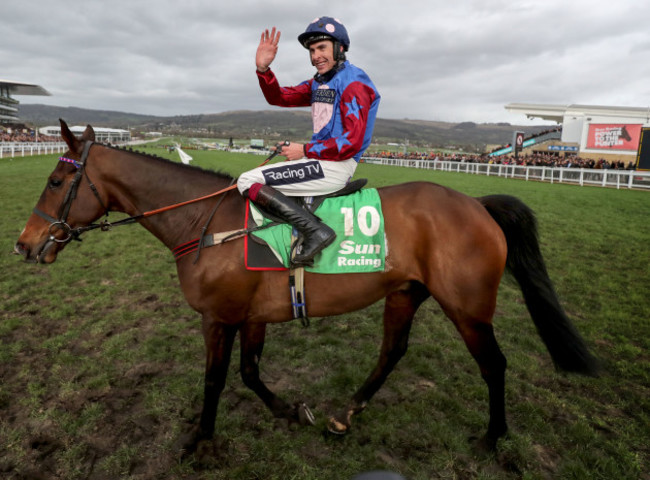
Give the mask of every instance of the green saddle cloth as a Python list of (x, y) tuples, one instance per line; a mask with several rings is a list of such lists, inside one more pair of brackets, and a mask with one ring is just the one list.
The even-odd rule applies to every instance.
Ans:
[[(326, 274), (374, 272), (384, 271), (385, 265), (386, 243), (384, 232), (384, 222), (379, 195), (376, 189), (363, 189), (355, 193), (339, 197), (327, 198), (317, 209), (315, 213), (320, 219), (334, 230), (337, 236), (334, 242), (314, 258), (314, 267), (306, 267), (305, 271)], [(292, 225), (287, 224), (278, 224), (255, 232), (252, 234), (266, 242), (283, 265), (289, 268), (290, 261)], [(251, 210), (253, 218), (257, 225), (265, 225), (271, 223), (251, 202)]]

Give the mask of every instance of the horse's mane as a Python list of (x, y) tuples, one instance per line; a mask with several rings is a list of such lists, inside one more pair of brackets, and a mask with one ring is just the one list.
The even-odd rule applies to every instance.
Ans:
[(206, 175), (210, 175), (220, 179), (229, 181), (233, 179), (231, 175), (222, 171), (211, 170), (196, 166), (177, 162), (171, 160), (151, 153), (135, 150), (131, 147), (116, 146), (111, 144), (101, 144), (106, 147), (121, 152), (147, 158), (159, 162), (163, 163), (177, 169), (194, 172), (194, 173), (199, 172)]

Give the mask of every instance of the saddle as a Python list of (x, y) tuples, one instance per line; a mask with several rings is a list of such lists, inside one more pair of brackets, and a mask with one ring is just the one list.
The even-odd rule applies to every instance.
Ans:
[[(325, 199), (353, 194), (360, 190), (366, 185), (368, 180), (364, 178), (349, 182), (341, 189), (332, 193), (324, 195), (312, 197), (300, 197), (302, 200), (306, 208), (313, 212), (323, 203)], [(313, 200), (308, 204), (306, 200), (310, 198)]]

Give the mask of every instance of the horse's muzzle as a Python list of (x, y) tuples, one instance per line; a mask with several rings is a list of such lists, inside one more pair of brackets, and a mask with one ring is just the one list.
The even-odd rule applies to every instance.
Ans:
[(21, 255), (27, 263), (41, 263), (45, 264), (54, 262), (56, 258), (56, 251), (49, 252), (56, 244), (50, 240), (46, 240), (39, 248), (33, 249), (26, 244), (19, 241), (15, 244), (13, 253), (16, 255)]
[(30, 250), (27, 246), (20, 242), (17, 242), (14, 246), (13, 253), (14, 255), (18, 255), (22, 256), (25, 260), (25, 261), (33, 263), (37, 261), (35, 259), (31, 259), (29, 258)]

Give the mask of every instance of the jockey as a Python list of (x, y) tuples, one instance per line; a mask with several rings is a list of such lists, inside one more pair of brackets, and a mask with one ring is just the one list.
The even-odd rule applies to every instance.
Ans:
[(350, 41), (345, 27), (336, 18), (320, 17), (309, 24), (305, 32), (298, 36), (299, 42), (309, 51), (311, 63), (316, 69), (316, 75), (296, 86), (281, 87), (270, 67), (277, 53), (281, 33), (274, 28), (262, 33), (256, 56), (257, 77), (262, 91), (268, 104), (285, 107), (312, 107), (313, 133), (311, 140), (305, 144), (290, 142), (282, 146), (279, 154), (287, 158), (288, 162), (259, 167), (242, 174), (237, 181), (238, 190), (261, 208), (293, 225), (304, 237), (302, 249), (293, 260), (294, 265), (313, 265), (313, 257), (335, 240), (334, 231), (287, 196), (309, 196), (329, 194), (343, 188), (353, 175), (362, 154), (370, 144), (380, 97), (376, 88), (366, 73), (346, 60), (345, 52), (349, 49)]

